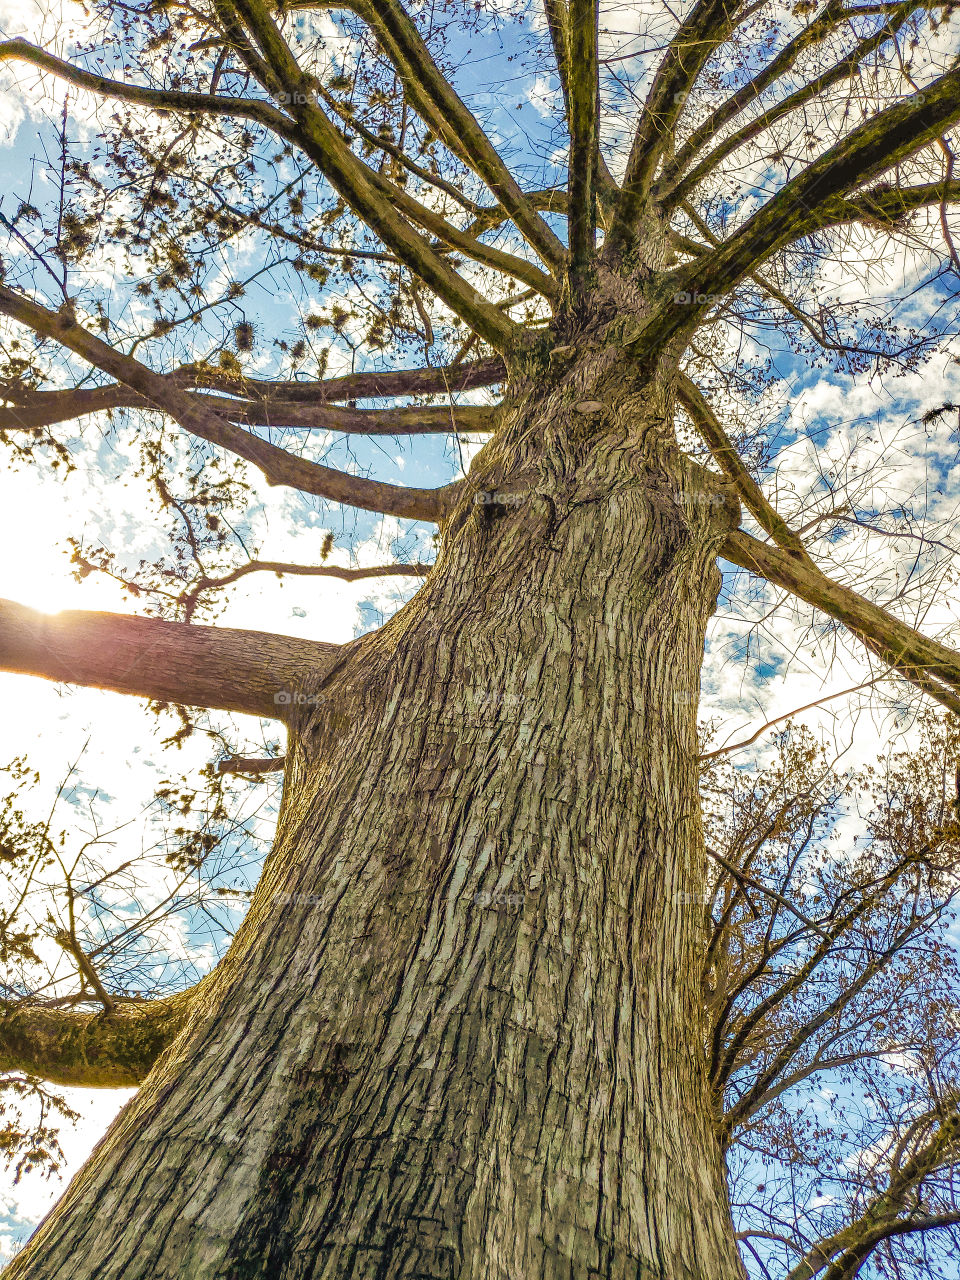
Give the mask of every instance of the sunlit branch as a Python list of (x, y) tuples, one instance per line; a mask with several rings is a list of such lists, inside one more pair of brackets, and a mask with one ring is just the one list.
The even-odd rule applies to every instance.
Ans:
[(291, 576), (324, 577), (349, 582), (388, 577), (424, 577), (432, 567), (425, 563), (402, 563), (365, 567), (344, 567), (332, 565), (306, 565), (284, 562), (252, 560), (219, 577), (204, 577), (181, 596), (186, 607), (185, 620), (189, 620), (201, 596), (226, 587), (253, 573), (271, 573), (278, 577)]
[(37, 334), (53, 340), (137, 392), (154, 407), (170, 415), (185, 430), (254, 464), (271, 484), (287, 486), (348, 505), (413, 519), (439, 521), (446, 510), (447, 490), (406, 488), (355, 476), (302, 459), (241, 428), (207, 407), (200, 396), (188, 394), (167, 377), (156, 373), (132, 357), (123, 354), (78, 324), (72, 310), (53, 312), (1, 285), (0, 312), (28, 326)]
[(70, 611), (48, 616), (9, 600), (0, 602), (0, 669), (149, 699), (282, 719), (289, 705), (276, 697), (322, 675), (333, 666), (341, 651), (337, 645), (262, 632), (203, 626), (109, 613)]

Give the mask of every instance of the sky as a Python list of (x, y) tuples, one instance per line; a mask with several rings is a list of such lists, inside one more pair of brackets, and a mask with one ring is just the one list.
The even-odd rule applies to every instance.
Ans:
[[(925, 365), (898, 378), (840, 374), (804, 365), (768, 331), (744, 347), (745, 364), (773, 354), (775, 375), (757, 411), (779, 422), (777, 498), (787, 518), (823, 510), (830, 498), (824, 477), (845, 478), (858, 469), (863, 506), (885, 511), (921, 506), (937, 532), (951, 528), (960, 487), (955, 421), (919, 422), (931, 407), (960, 401), (960, 348), (948, 345)], [(144, 839), (137, 818), (148, 808), (159, 778), (195, 774), (218, 753), (210, 740), (197, 735), (178, 749), (161, 745), (171, 721), (157, 721), (137, 699), (0, 674), (0, 764), (24, 754), (43, 779), (28, 800), (38, 815), (48, 811), (58, 786), (69, 780), (55, 817), (75, 843), (112, 824), (127, 824), (110, 847), (118, 859)], [(49, 612), (73, 608), (135, 612), (135, 603), (117, 584), (94, 573), (79, 583), (71, 572), (68, 538), (100, 539), (132, 560), (155, 552), (164, 534), (143, 518), (150, 498), (119, 443), (105, 447), (95, 422), (85, 424), (74, 443), (81, 467), (62, 480), (29, 465), (0, 473), (0, 596)], [(700, 715), (717, 726), (712, 745), (735, 744), (772, 719), (853, 688), (869, 677), (869, 667), (853, 646), (832, 636), (810, 636), (807, 611), (771, 610), (771, 592), (747, 600), (732, 570), (709, 634)], [(391, 579), (371, 584), (253, 575), (237, 586), (218, 622), (341, 643), (382, 622), (416, 587)], [(265, 559), (314, 562), (328, 529), (338, 535), (333, 562), (363, 564), (432, 557), (432, 529), (368, 515), (353, 517), (254, 481), (249, 513)], [(475, 107), (491, 113), (492, 131), (502, 151), (542, 163), (549, 133), (544, 124), (554, 90), (542, 77), (511, 80), (495, 39), (466, 59)], [(863, 691), (826, 702), (802, 718), (835, 744), (838, 757), (852, 768), (876, 757), (879, 742), (910, 729), (911, 705), (885, 703)], [(9, 75), (0, 94), (0, 148), (5, 212), (28, 187), (45, 105), (35, 93), (11, 90)], [(378, 478), (414, 485), (436, 485), (459, 474), (461, 456), (447, 440), (356, 445), (357, 462), (374, 467)], [(906, 284), (909, 295), (901, 314), (905, 323), (941, 323), (938, 291), (924, 286), (930, 264), (907, 254), (888, 256), (871, 279), (855, 272), (824, 282), (853, 304), (866, 292)], [(0, 1261), (10, 1256), (66, 1185), (29, 1175), (16, 1186), (0, 1172)], [(129, 1093), (66, 1090), (82, 1120), (61, 1128), (65, 1178), (78, 1168)], [(852, 537), (828, 550), (840, 570), (865, 558), (880, 596), (909, 571), (916, 545), (905, 539)], [(36, 37), (54, 29), (31, 0), (0, 0), (0, 32)], [(215, 962), (217, 946), (187, 923), (172, 942), (199, 971)], [(956, 620), (954, 598), (927, 594), (917, 619), (931, 635)], [(268, 841), (275, 805), (246, 782), (245, 807), (259, 841)], [(236, 741), (268, 746), (275, 736), (270, 727), (235, 717), (231, 729)], [(272, 321), (285, 299), (265, 287), (253, 303)], [(91, 119), (77, 102), (76, 137), (92, 136)], [(162, 893), (163, 878), (159, 871), (141, 887), (147, 900)], [(762, 759), (769, 748), (769, 734), (737, 760)], [(347, 457), (341, 444), (329, 441), (333, 465)], [(497, 77), (507, 88), (489, 91)]]

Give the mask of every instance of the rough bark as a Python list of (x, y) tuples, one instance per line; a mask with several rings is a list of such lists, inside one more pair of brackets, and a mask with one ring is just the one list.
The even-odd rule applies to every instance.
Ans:
[(419, 594), (379, 631), (365, 637), (331, 675), (318, 674), (292, 728), (279, 833), (248, 916), (177, 1039), (10, 1271), (7, 1280), (242, 1280), (627, 1280), (733, 1280), (743, 1276), (730, 1222), (715, 1105), (706, 1085), (704, 1012), (699, 988), (704, 860), (697, 787), (695, 713), (705, 625), (720, 586), (715, 554), (738, 513), (670, 444), (670, 389), (636, 384), (623, 358), (610, 351), (547, 387), (516, 379), (500, 431), (475, 462), (469, 487), (446, 528), (440, 562)]
[(58, 1085), (88, 1088), (121, 1088), (139, 1084), (147, 1075), (162, 1051), (172, 1042), (183, 1023), (196, 988), (165, 999), (117, 1003), (112, 1014), (46, 1007), (28, 1002), (0, 1006), (0, 1072), (25, 1072)]

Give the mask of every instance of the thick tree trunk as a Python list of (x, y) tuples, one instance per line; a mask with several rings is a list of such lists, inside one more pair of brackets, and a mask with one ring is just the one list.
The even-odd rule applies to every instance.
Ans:
[(734, 1280), (743, 1274), (732, 1235), (714, 1106), (705, 1086), (700, 968), (704, 866), (697, 789), (695, 713), (704, 631), (719, 585), (715, 551), (733, 516), (719, 489), (705, 492), (669, 442), (670, 399), (660, 387), (631, 387), (614, 355), (549, 392), (517, 389), (508, 420), (473, 468), (478, 490), (452, 517), (439, 565), (417, 597), (380, 631), (362, 639), (304, 700), (294, 729), (280, 831), (249, 915), (189, 1023), (8, 1274), (9, 1280), (207, 1280), (588, 1280)]

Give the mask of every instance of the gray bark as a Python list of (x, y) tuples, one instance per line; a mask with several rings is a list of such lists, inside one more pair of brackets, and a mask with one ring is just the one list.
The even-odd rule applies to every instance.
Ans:
[(661, 388), (631, 384), (627, 369), (613, 356), (567, 376), (553, 393), (515, 385), (501, 430), (475, 462), (469, 492), (448, 522), (439, 564), (415, 599), (316, 683), (293, 726), (279, 834), (247, 919), (183, 1031), (7, 1275), (9, 1280), (348, 1280), (738, 1280), (742, 1275), (727, 1204), (715, 1101), (706, 1090), (701, 972), (704, 863), (697, 788), (695, 713), (705, 625), (718, 593), (717, 546), (737, 516), (720, 488), (705, 490), (670, 442), (671, 401)]

